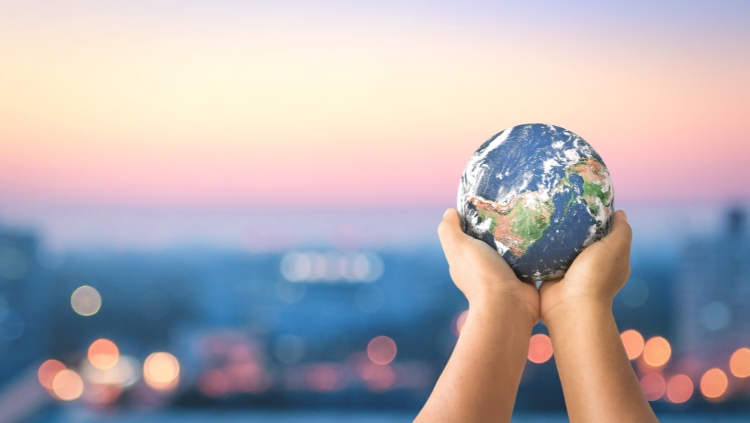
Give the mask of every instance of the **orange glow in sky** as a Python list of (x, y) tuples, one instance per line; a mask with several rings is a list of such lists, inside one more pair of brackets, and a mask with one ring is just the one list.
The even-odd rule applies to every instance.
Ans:
[[(644, 19), (614, 5), (600, 6), (595, 17), (562, 3), (541, 11), (531, 6), (487, 3), (469, 11), (447, 5), (428, 9), (385, 2), (330, 5), (337, 13), (303, 5), (212, 2), (198, 8), (160, 2), (87, 2), (63, 8), (54, 2), (9, 2), (0, 7), (0, 197), (18, 206), (67, 205), (109, 205), (135, 207), (255, 208), (408, 208), (452, 205), (463, 166), (476, 148), (494, 133), (512, 125), (535, 122), (553, 123), (574, 131), (595, 146), (611, 169), (619, 201), (682, 201), (738, 198), (746, 195), (750, 168), (741, 164), (750, 151), (746, 139), (750, 126), (745, 107), (750, 100), (748, 31), (731, 4)], [(533, 12), (535, 20), (513, 19)]]

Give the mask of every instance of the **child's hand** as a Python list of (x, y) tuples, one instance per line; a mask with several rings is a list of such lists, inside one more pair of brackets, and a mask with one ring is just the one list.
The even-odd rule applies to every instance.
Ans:
[(623, 286), (629, 277), (630, 271), (629, 261), (632, 232), (624, 211), (617, 211), (613, 217), (612, 230), (610, 234), (586, 248), (575, 260), (562, 279), (544, 282), (540, 287), (541, 307), (541, 318), (547, 323), (553, 314), (556, 307), (564, 302), (570, 304), (581, 302), (595, 303), (611, 307), (614, 296)]
[(445, 214), (443, 220), (439, 226), (438, 231), (442, 246), (450, 267), (450, 273), (455, 284), (464, 294), (471, 305), (504, 306), (509, 299), (514, 304), (535, 323), (540, 319), (540, 303), (538, 291), (534, 285), (520, 281), (499, 253), (485, 243), (465, 234), (462, 230), (458, 212), (454, 209), (449, 209)]

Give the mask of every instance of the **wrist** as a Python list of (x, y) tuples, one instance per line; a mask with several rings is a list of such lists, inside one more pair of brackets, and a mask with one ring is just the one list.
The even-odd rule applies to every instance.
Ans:
[(470, 309), (470, 313), (474, 313), (489, 318), (499, 318), (512, 317), (514, 321), (519, 321), (526, 325), (532, 326), (538, 322), (539, 318), (538, 311), (529, 303), (511, 290), (506, 290), (502, 292), (496, 292), (491, 295), (482, 295), (469, 301)]
[(591, 319), (598, 319), (604, 317), (613, 316), (611, 299), (598, 298), (593, 296), (581, 296), (571, 297), (562, 300), (544, 312), (541, 318), (545, 325), (548, 327), (554, 326), (557, 322), (575, 319), (580, 319), (584, 320)]

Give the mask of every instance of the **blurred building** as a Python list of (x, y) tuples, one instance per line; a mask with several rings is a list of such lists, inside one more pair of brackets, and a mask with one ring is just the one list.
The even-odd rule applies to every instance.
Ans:
[(676, 330), (678, 351), (693, 363), (692, 370), (698, 372), (716, 366), (725, 368), (732, 353), (738, 348), (750, 346), (750, 238), (748, 232), (746, 210), (736, 207), (727, 212), (724, 232), (714, 237), (694, 239), (688, 242), (678, 269), (675, 290), (677, 311)]
[(14, 376), (39, 360), (47, 349), (50, 338), (48, 331), (50, 310), (48, 303), (50, 296), (45, 294), (45, 276), (36, 259), (37, 245), (37, 238), (31, 233), (7, 229), (0, 226), (0, 384), (12, 380)]

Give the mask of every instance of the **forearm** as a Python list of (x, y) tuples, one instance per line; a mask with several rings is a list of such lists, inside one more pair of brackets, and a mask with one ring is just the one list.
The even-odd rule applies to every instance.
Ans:
[(544, 316), (552, 340), (555, 359), (562, 384), (569, 416), (571, 422), (656, 422), (657, 420), (641, 389), (623, 346), (615, 323), (610, 304), (602, 304), (591, 301), (576, 301), (561, 303)]
[(417, 418), (416, 422), (509, 422), (527, 355), (530, 335), (534, 323), (515, 299), (502, 298), (495, 301), (472, 305), (456, 346), (451, 357), (425, 406)]

